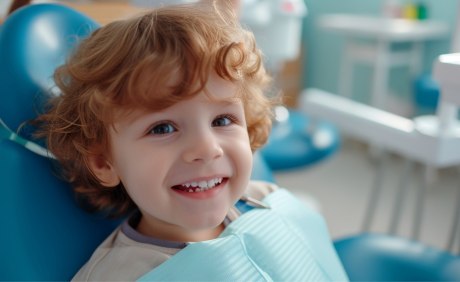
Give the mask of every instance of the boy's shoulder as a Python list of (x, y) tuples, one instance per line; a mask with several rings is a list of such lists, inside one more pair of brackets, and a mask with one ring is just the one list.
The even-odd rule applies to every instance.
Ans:
[(280, 188), (276, 185), (276, 184), (268, 182), (262, 181), (251, 180), (245, 192), (247, 196), (259, 200), (261, 200), (266, 196), (271, 193), (275, 191)]
[(137, 242), (131, 239), (124, 234), (119, 227), (97, 248), (90, 259), (80, 270), (71, 281), (133, 281), (137, 279), (143, 274), (159, 265), (168, 259), (179, 250), (148, 244)]

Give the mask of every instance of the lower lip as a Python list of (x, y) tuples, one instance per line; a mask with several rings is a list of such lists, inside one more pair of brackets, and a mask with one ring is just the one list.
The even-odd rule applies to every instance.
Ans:
[(228, 179), (224, 179), (220, 184), (210, 189), (200, 192), (188, 192), (181, 190), (175, 189), (171, 189), (175, 192), (185, 197), (193, 199), (208, 199), (213, 197), (218, 193), (224, 188), (228, 181)]

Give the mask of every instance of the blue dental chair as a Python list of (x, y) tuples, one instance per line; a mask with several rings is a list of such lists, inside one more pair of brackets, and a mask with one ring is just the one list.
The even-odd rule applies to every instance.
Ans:
[[(30, 132), (21, 132), (18, 138), (4, 126), (0, 126), (0, 189), (2, 193), (0, 200), (0, 223), (3, 227), (0, 237), (0, 280), (54, 280), (69, 280), (89, 257), (96, 246), (118, 225), (120, 221), (104, 219), (100, 216), (86, 213), (77, 204), (69, 185), (56, 177), (51, 160), (30, 151), (23, 147), (21, 139), (30, 137)], [(34, 117), (43, 95), (52, 85), (50, 78), (55, 67), (61, 63), (77, 41), (74, 35), (85, 36), (97, 26), (91, 19), (67, 7), (54, 4), (36, 4), (20, 9), (9, 17), (0, 28), (0, 117), (11, 130), (17, 131), (23, 122)], [(421, 277), (445, 280), (460, 280), (460, 267), (458, 258), (437, 250), (431, 250), (421, 245), (414, 245), (410, 242), (394, 243), (399, 241), (392, 237), (368, 235), (373, 238), (367, 241), (365, 236), (344, 239), (335, 243), (338, 252), (352, 281), (363, 280), (371, 281), (392, 280), (404, 281), (417, 280)], [(261, 155), (256, 153), (252, 178), (273, 181), (272, 172)], [(413, 276), (419, 273), (425, 268), (434, 276)], [(404, 276), (400, 275), (402, 264), (406, 270)], [(444, 272), (446, 276), (436, 276), (438, 272)], [(409, 263), (415, 268), (406, 268)]]
[(428, 246), (416, 241), (391, 235), (379, 234), (365, 233), (337, 240), (333, 243), (350, 280), (351, 281), (460, 281), (460, 257), (451, 253)]
[[(23, 130), (18, 138), (4, 126), (0, 126), (0, 189), (2, 193), (0, 200), (0, 223), (2, 227), (0, 238), (0, 280), (49, 280), (69, 280), (89, 257), (94, 249), (114, 228), (119, 222), (104, 219), (84, 212), (76, 203), (71, 189), (68, 184), (58, 179), (53, 171), (52, 161), (25, 149), (20, 143), (21, 138), (29, 138), (31, 133)], [(52, 85), (52, 73), (57, 66), (64, 62), (65, 58), (80, 37), (86, 35), (98, 26), (93, 20), (64, 6), (51, 4), (39, 4), (27, 6), (13, 13), (0, 27), (0, 118), (13, 131), (17, 131), (22, 123), (34, 117), (41, 103), (42, 94), (48, 91)]]

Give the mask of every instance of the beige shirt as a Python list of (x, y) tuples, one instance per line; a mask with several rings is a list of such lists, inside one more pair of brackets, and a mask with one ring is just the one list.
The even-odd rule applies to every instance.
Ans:
[[(182, 249), (179, 247), (167, 247), (161, 244), (156, 244), (141, 242), (127, 236), (120, 226), (97, 248), (90, 259), (80, 270), (73, 279), (73, 281), (133, 281), (139, 278), (143, 275), (159, 265)], [(278, 188), (273, 184), (257, 181), (251, 181), (246, 192), (249, 197), (260, 200)], [(233, 208), (228, 213), (227, 217), (231, 222), (239, 216), (239, 212)]]

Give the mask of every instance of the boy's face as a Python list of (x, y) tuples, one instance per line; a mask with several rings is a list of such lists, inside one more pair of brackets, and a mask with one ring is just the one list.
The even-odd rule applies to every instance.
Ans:
[(252, 156), (243, 106), (240, 99), (234, 99), (237, 89), (235, 85), (222, 79), (214, 74), (210, 74), (206, 87), (214, 100), (209, 99), (206, 94), (201, 93), (190, 99), (182, 101), (160, 112), (136, 113), (135, 118), (117, 122), (110, 134), (112, 148), (110, 166), (114, 173), (124, 185), (132, 200), (136, 203), (143, 215), (138, 228), (142, 233), (165, 239), (183, 241), (199, 240), (199, 234), (204, 234), (221, 224), (230, 208), (241, 196), (248, 184), (252, 166)]

